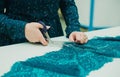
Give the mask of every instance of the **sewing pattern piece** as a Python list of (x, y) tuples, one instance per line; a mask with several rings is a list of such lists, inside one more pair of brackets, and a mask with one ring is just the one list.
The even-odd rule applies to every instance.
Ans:
[(116, 37), (102, 37), (92, 39), (87, 42), (89, 43), (83, 44), (85, 45), (74, 43), (64, 43), (67, 44), (63, 46), (60, 50), (51, 52), (46, 54), (42, 56), (32, 57), (34, 58), (29, 58), (29, 59), (25, 61), (21, 61), (17, 62), (12, 66), (11, 70), (2, 76), (3, 77), (84, 77), (88, 76), (91, 71), (97, 70), (101, 68), (105, 63), (112, 62), (113, 60), (113, 58), (120, 58), (120, 36)]

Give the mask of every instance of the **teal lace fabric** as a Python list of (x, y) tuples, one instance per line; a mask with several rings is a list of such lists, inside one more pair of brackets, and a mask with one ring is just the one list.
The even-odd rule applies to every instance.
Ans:
[(29, 59), (25, 61), (21, 61), (17, 62), (12, 66), (11, 70), (3, 75), (2, 77), (84, 77), (88, 76), (91, 71), (97, 70), (104, 66), (105, 63), (112, 62), (113, 60), (113, 58), (120, 58), (120, 36), (116, 37), (110, 37), (100, 38), (102, 37), (92, 39), (88, 41), (88, 43), (81, 45), (83, 44), (71, 43), (65, 43), (61, 49), (57, 51), (55, 51), (45, 54), (46, 55), (30, 58)]

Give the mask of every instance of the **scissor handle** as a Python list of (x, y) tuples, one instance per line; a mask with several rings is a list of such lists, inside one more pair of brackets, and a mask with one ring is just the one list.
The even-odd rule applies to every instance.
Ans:
[(37, 23), (39, 23), (44, 27), (41, 29), (40, 30), (42, 33), (44, 37), (44, 38), (48, 39), (47, 38), (45, 34), (47, 32), (47, 28), (44, 22), (40, 21)]
[(44, 22), (40, 21), (37, 23), (39, 23), (44, 27), (40, 30), (45, 33), (47, 32), (47, 28)]

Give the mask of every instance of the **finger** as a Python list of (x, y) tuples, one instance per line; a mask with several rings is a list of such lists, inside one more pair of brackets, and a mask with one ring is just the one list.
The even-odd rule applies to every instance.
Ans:
[(44, 38), (39, 41), (43, 44), (41, 45), (45, 45), (44, 46), (48, 45), (48, 43)]
[(73, 42), (75, 41), (75, 36), (73, 34), (69, 36), (69, 40)]
[(85, 34), (83, 34), (84, 38), (87, 39), (88, 39), (87, 35)]
[(43, 36), (41, 32), (40, 34), (41, 36), (39, 38), (39, 42), (43, 43), (42, 44), (42, 45), (46, 45), (44, 46), (48, 45), (48, 43)]
[(86, 34), (85, 33), (84, 36), (83, 35), (85, 42), (86, 44), (88, 40), (88, 38)]
[(77, 34), (76, 37), (76, 41), (77, 43), (81, 43), (81, 44), (85, 43), (86, 39), (83, 33), (79, 34)]
[(80, 37), (82, 38), (81, 43), (83, 44), (87, 42), (87, 39), (83, 36)]
[(81, 43), (82, 40), (80, 34), (76, 34), (76, 35), (75, 39), (76, 38), (75, 42), (80, 43)]
[(88, 39), (87, 35), (83, 32), (81, 35), (81, 36), (84, 40), (83, 41), (85, 44), (88, 40)]
[(83, 32), (79, 32), (81, 33), (77, 33), (76, 36), (76, 42), (79, 43), (83, 44), (84, 43)]
[(88, 37), (86, 35), (85, 39), (85, 43), (89, 42), (88, 41)]
[(88, 41), (88, 39), (86, 39), (85, 42), (86, 44)]
[(36, 23), (37, 27), (42, 29), (43, 27), (44, 26), (38, 23)]

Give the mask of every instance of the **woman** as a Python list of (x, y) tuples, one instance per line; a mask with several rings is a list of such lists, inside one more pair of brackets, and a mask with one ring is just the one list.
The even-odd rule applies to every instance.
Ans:
[(66, 34), (68, 38), (72, 41), (80, 43), (86, 43), (88, 39), (84, 33), (79, 31), (80, 29), (80, 24), (78, 20), (78, 14), (76, 6), (74, 0), (0, 0), (0, 45), (5, 45), (17, 43), (29, 41), (30, 42), (34, 42), (32, 43), (39, 42), (43, 44), (43, 45), (47, 45), (48, 43), (43, 36), (40, 30), (39, 29), (43, 28), (43, 25), (37, 22), (40, 21), (41, 21), (45, 23), (45, 24), (50, 26), (50, 28), (48, 31), (50, 37), (62, 36), (63, 34), (63, 33), (60, 21), (58, 14), (58, 9), (60, 8), (65, 20), (67, 26), (66, 29)]

